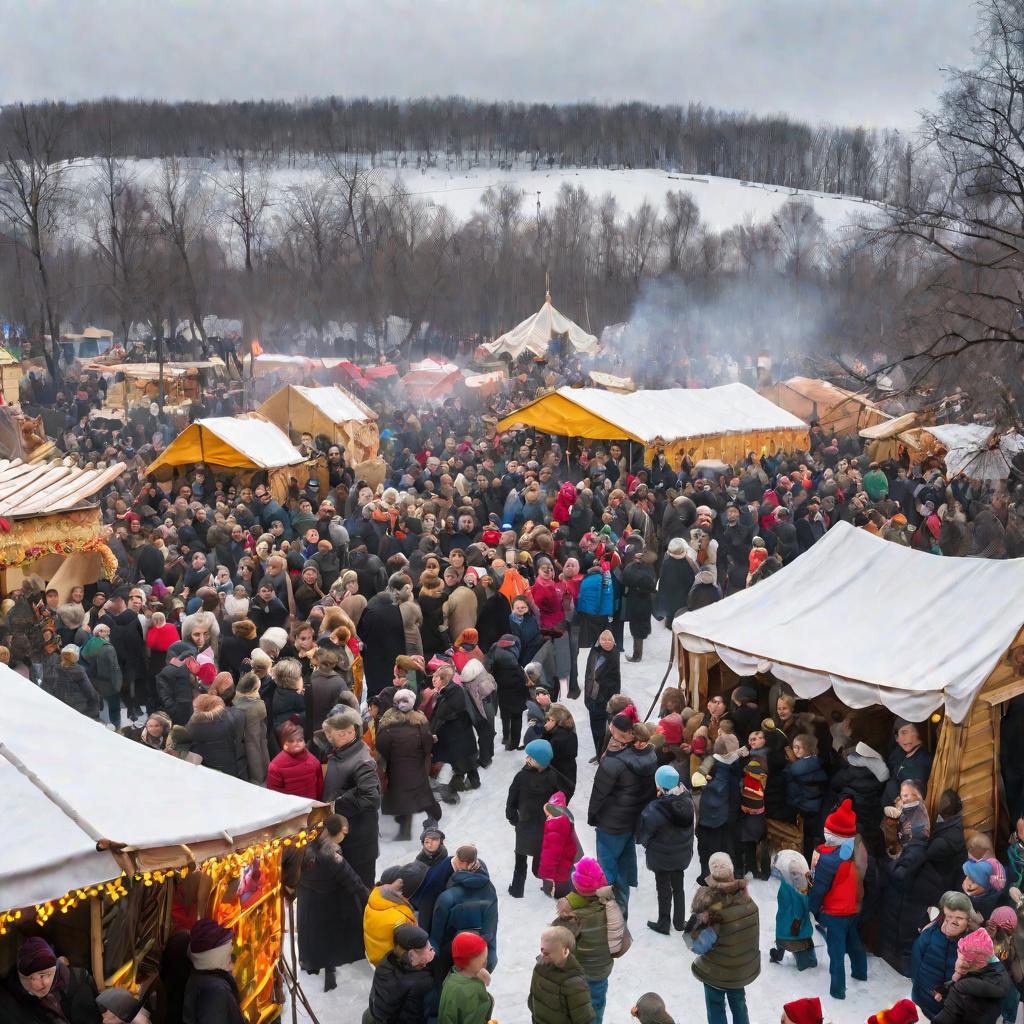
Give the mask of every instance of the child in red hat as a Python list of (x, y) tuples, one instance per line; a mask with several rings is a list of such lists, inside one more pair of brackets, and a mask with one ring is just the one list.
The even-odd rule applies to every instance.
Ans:
[(880, 1011), (868, 1018), (867, 1024), (915, 1024), (920, 1019), (916, 1005), (909, 999), (901, 999), (889, 1009)]
[(486, 968), (488, 947), (485, 939), (477, 933), (465, 931), (457, 934), (452, 941), (451, 950), (453, 967), (444, 981), (441, 993), (438, 1015), (440, 1020), (461, 1021), (477, 1020), (486, 1021), (491, 1018), (494, 1002), (487, 989), (491, 978)]
[(809, 997), (800, 999), (784, 1004), (781, 1024), (823, 1024), (821, 1003), (819, 997)]
[(833, 998), (844, 999), (846, 992), (845, 959), (850, 956), (852, 977), (857, 980), (867, 980), (866, 953), (858, 932), (859, 917), (863, 898), (863, 881), (867, 866), (867, 853), (856, 833), (856, 819), (850, 799), (846, 799), (824, 821), (825, 842), (816, 848), (812, 862), (813, 881), (808, 898), (809, 911), (815, 916), (826, 938), (830, 973), (830, 993)]

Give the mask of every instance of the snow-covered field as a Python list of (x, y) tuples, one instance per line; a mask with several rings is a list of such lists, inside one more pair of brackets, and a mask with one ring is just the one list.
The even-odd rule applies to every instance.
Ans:
[[(500, 897), (498, 963), (490, 989), (495, 998), (495, 1018), (503, 1024), (529, 1021), (526, 998), (541, 931), (553, 918), (553, 902), (540, 891), (538, 882), (530, 875), (523, 900), (514, 900), (506, 894), (513, 866), (513, 831), (503, 816), (508, 784), (524, 760), (521, 752), (505, 752), (498, 743), (493, 765), (482, 773), (482, 788), (465, 794), (457, 807), (445, 806), (442, 823), (449, 852), (463, 842), (476, 842)], [(909, 983), (880, 960), (869, 956), (868, 982), (849, 981), (846, 1001), (833, 1001), (828, 995), (828, 961), (820, 935), (816, 935), (818, 968), (798, 974), (789, 955), (782, 966), (769, 963), (767, 952), (773, 941), (776, 881), (751, 882), (751, 892), (760, 907), (762, 974), (746, 992), (751, 1024), (778, 1024), (783, 1003), (802, 996), (821, 996), (825, 1019), (836, 1024), (853, 1024), (909, 995)], [(639, 848), (640, 886), (631, 895), (629, 922), (634, 941), (631, 950), (616, 963), (609, 984), (606, 1024), (625, 1024), (637, 997), (650, 990), (659, 992), (679, 1024), (706, 1020), (702, 987), (689, 970), (691, 956), (677, 931), (666, 937), (649, 931), (645, 922), (657, 914), (653, 876), (643, 867), (643, 851)], [(302, 975), (304, 989), (322, 1024), (357, 1022), (366, 1006), (372, 975), (371, 965), (364, 961), (339, 969), (337, 990), (324, 995), (322, 976)], [(642, 713), (647, 711), (669, 662), (669, 632), (656, 622), (641, 665), (623, 663), (623, 690), (635, 698)], [(568, 702), (576, 718), (580, 738), (579, 787), (573, 801), (583, 851), (592, 856), (595, 851), (593, 830), (584, 823), (595, 767), (587, 762), (593, 753), (583, 701)], [(393, 819), (383, 818), (379, 869), (411, 860), (419, 850), (419, 842), (399, 843), (390, 838), (398, 831)], [(696, 858), (686, 874), (687, 900), (691, 899), (698, 870)], [(300, 1005), (299, 1020), (310, 1019)]]

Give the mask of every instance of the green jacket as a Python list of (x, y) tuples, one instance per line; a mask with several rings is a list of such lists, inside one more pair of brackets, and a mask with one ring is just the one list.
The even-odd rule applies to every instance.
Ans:
[[(574, 892), (558, 902), (559, 917), (552, 923), (567, 927), (574, 934), (576, 941), (575, 957), (588, 979), (597, 981), (609, 978), (614, 964), (608, 945), (608, 924), (604, 904), (597, 894), (585, 896)], [(567, 906), (570, 913), (565, 912)]]
[(531, 1014), (532, 1024), (590, 1024), (595, 1018), (586, 976), (576, 958), (571, 953), (562, 969), (544, 962), (538, 957), (532, 976), (528, 1004)]
[(462, 974), (457, 968), (453, 968), (444, 981), (440, 999), (437, 1024), (486, 1024), (490, 1018), (494, 1003), (483, 982), (477, 977)]
[(873, 501), (877, 501), (887, 496), (889, 484), (886, 474), (880, 469), (870, 470), (863, 477), (863, 486), (869, 497)]
[(732, 990), (744, 988), (755, 980), (760, 972), (759, 929), (759, 916), (757, 904), (748, 896), (746, 880), (741, 879), (724, 882), (714, 882), (698, 889), (693, 899), (692, 910), (696, 913), (707, 912), (709, 924), (717, 932), (717, 938), (710, 951), (696, 958), (691, 965), (692, 973), (702, 982), (719, 989)]

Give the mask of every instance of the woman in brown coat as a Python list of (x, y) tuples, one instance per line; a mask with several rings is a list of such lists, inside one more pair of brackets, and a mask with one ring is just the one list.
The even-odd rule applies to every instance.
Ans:
[(393, 706), (384, 713), (377, 727), (376, 744), (378, 753), (386, 765), (387, 786), (383, 795), (382, 812), (396, 816), (400, 828), (398, 840), (411, 839), (411, 817), (422, 810), (437, 821), (441, 816), (441, 809), (429, 786), (429, 772), (431, 755), (434, 739), (425, 715), (414, 710), (415, 696), (411, 690), (399, 689), (394, 693)]

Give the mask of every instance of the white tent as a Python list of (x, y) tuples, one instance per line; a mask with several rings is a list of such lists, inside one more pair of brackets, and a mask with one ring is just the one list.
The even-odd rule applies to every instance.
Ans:
[(120, 877), (122, 868), (111, 852), (96, 846), (131, 847), (146, 869), (188, 863), (187, 845), (197, 860), (239, 849), (259, 839), (292, 834), (303, 829), (316, 802), (280, 794), (142, 746), (81, 715), (7, 667), (0, 664), (0, 786), (4, 795), (4, 835), (0, 850), (0, 910), (31, 906), (61, 897), (68, 891)]
[(897, 545), (841, 522), (797, 560), (757, 585), (700, 610), (679, 615), (672, 626), (684, 649), (697, 653), (713, 652), (741, 676), (767, 671), (790, 684), (801, 698), (813, 698), (831, 688), (845, 704), (856, 709), (879, 703), (908, 720), (921, 721), (943, 704), (950, 719), (958, 724), (966, 717), (978, 692), (1024, 625), (1024, 561), (941, 557)]
[(549, 293), (539, 311), (494, 341), (481, 346), (492, 355), (507, 354), (515, 358), (527, 350), (539, 356), (547, 354), (552, 337), (556, 335), (567, 335), (569, 343), (576, 351), (588, 354), (593, 353), (598, 347), (598, 339), (559, 312), (552, 304)]
[(287, 435), (272, 423), (255, 415), (236, 417), (215, 417), (198, 419), (173, 441), (147, 469), (148, 474), (163, 466), (178, 466), (201, 462), (227, 467), (269, 470), (303, 463), (307, 460), (291, 443)]

